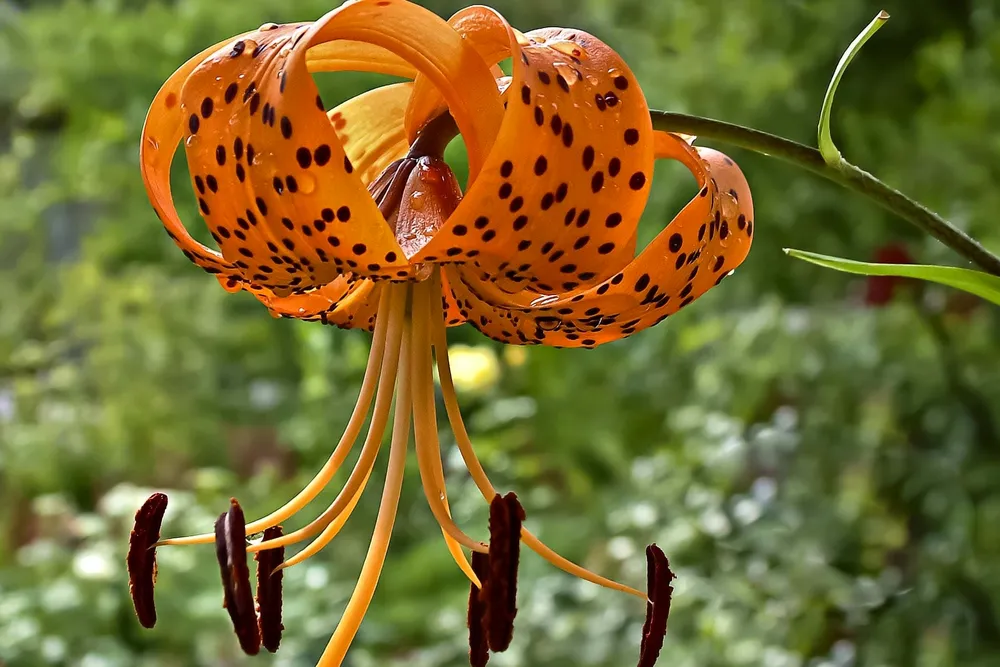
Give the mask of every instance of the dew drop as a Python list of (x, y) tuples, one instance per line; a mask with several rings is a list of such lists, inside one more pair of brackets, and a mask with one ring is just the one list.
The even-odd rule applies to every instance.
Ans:
[(558, 295), (542, 295), (533, 300), (529, 305), (532, 307), (543, 307), (548, 305), (554, 302), (559, 300)]
[(422, 263), (415, 266), (414, 276), (417, 281), (424, 281), (430, 278), (433, 272), (435, 265), (428, 263)]
[(538, 327), (546, 331), (554, 331), (560, 329), (562, 326), (562, 322), (558, 318), (552, 317), (540, 317), (536, 319)]
[(191, 135), (186, 139), (185, 144), (188, 147), (194, 146), (197, 141), (197, 135)]
[(558, 62), (554, 64), (554, 68), (564, 79), (571, 87), (578, 79), (576, 70), (567, 64), (562, 62)]
[(420, 211), (424, 208), (426, 203), (424, 193), (419, 191), (417, 192), (413, 192), (410, 197), (409, 207), (413, 210)]
[(548, 46), (568, 56), (582, 60), (586, 59), (589, 55), (585, 49), (577, 43), (570, 41), (561, 40), (550, 43)]
[(308, 172), (303, 172), (297, 179), (299, 192), (307, 195), (313, 193), (316, 188), (316, 179)]
[(736, 198), (731, 193), (727, 192), (719, 197), (721, 210), (723, 218), (728, 219), (738, 217), (739, 206)]
[(494, 283), (498, 289), (508, 294), (516, 294), (521, 292), (524, 290), (525, 280), (516, 280), (503, 276), (498, 276), (494, 278)]

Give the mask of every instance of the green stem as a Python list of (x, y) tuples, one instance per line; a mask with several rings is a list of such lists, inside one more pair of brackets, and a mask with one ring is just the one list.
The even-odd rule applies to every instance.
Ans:
[(776, 158), (813, 172), (865, 196), (929, 234), (982, 269), (994, 275), (1000, 275), (1000, 258), (990, 252), (977, 241), (932, 211), (882, 182), (867, 172), (842, 159), (836, 167), (828, 165), (818, 150), (778, 136), (726, 122), (682, 114), (650, 110), (653, 126), (657, 130), (688, 134), (729, 144)]
[(826, 162), (832, 166), (838, 166), (841, 161), (842, 157), (831, 136), (830, 123), (832, 107), (836, 91), (845, 71), (853, 59), (865, 44), (890, 18), (888, 13), (881, 11), (862, 33), (858, 35), (841, 58), (827, 89), (822, 105), (818, 130), (818, 144), (819, 150)]

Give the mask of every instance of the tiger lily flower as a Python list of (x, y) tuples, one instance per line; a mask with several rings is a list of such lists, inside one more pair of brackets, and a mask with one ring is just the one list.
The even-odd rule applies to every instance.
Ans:
[[(460, 411), (449, 365), (446, 328), (466, 323), (504, 344), (592, 348), (651, 327), (708, 291), (743, 261), (752, 243), (753, 217), (750, 191), (737, 165), (717, 151), (691, 146), (691, 138), (654, 131), (643, 92), (626, 64), (608, 45), (580, 30), (553, 28), (520, 33), (493, 9), (465, 8), (447, 21), (406, 0), (353, 0), (311, 23), (268, 25), (215, 45), (192, 58), (168, 79), (151, 104), (141, 143), (141, 169), (150, 199), (171, 238), (191, 261), (214, 275), (228, 291), (248, 291), (276, 315), (374, 332), (358, 403), (327, 463), (297, 496), (265, 517), (246, 522), (236, 501), (210, 534), (157, 541), (165, 498), (147, 511), (157, 522), (135, 540), (146, 547), (216, 543), (228, 601), (244, 649), (257, 651), (245, 553), (258, 553), (313, 540), (278, 566), (271, 557), (258, 579), (313, 557), (339, 533), (366, 488), (387, 429), (391, 432), (387, 475), (374, 533), (356, 588), (319, 664), (340, 666), (373, 595), (385, 559), (400, 495), (411, 424), (422, 487), (452, 556), (472, 584), (470, 599), (470, 659), (478, 666), (508, 643), (513, 621), (517, 555), (521, 543), (572, 575), (648, 601), (642, 660), (651, 665), (665, 631), (671, 578), (661, 551), (650, 552), (650, 591), (640, 591), (597, 575), (558, 555), (522, 526), (523, 510), (512, 493), (501, 498), (478, 460)], [(491, 507), (489, 543), (470, 536), (452, 520), (447, 499), (435, 410), (435, 363), (450, 425), (470, 475)], [(700, 190), (673, 221), (636, 256), (637, 224), (648, 199), (656, 159), (678, 160), (694, 174)], [(176, 146), (182, 142), (201, 213), (220, 250), (201, 245), (187, 232), (172, 202), (169, 174)], [(310, 73), (360, 69), (409, 79), (373, 90), (328, 111)], [(368, 413), (371, 421), (356, 464), (338, 497), (308, 525), (284, 534), (277, 527), (305, 508), (331, 482), (358, 440)], [(443, 158), (444, 147), (459, 133), (468, 149), (469, 177), (463, 189)], [(280, 624), (280, 596), (271, 588), (259, 597), (261, 632)], [(152, 582), (139, 581), (138, 588), (151, 602)], [(513, 73), (506, 77), (498, 65), (510, 57)], [(247, 543), (246, 537), (269, 530), (265, 540)]]

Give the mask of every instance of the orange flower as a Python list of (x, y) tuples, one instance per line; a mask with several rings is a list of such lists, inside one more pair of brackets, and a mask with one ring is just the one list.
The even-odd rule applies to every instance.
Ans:
[[(405, 0), (359, 0), (345, 4), (314, 23), (270, 25), (208, 48), (172, 75), (153, 101), (142, 136), (142, 171), (152, 204), (178, 247), (231, 291), (248, 290), (275, 315), (374, 331), (371, 354), (356, 409), (327, 464), (297, 497), (268, 516), (245, 525), (247, 535), (276, 526), (301, 510), (328, 484), (350, 453), (374, 399), (370, 427), (355, 467), (338, 498), (306, 527), (247, 547), (250, 553), (316, 538), (282, 566), (298, 564), (323, 548), (344, 525), (369, 480), (396, 395), (387, 478), (373, 538), (357, 588), (320, 664), (340, 665), (369, 604), (385, 557), (397, 506), (412, 418), (421, 482), (452, 556), (476, 587), (489, 585), (477, 575), (464, 550), (504, 559), (476, 569), (496, 573), (517, 562), (516, 544), (494, 549), (468, 535), (450, 519), (439, 449), (432, 368), (436, 360), (449, 421), (470, 473), (486, 499), (508, 518), (523, 511), (498, 495), (478, 461), (461, 417), (448, 362), (445, 327), (468, 323), (499, 342), (588, 348), (624, 337), (657, 323), (706, 292), (743, 261), (752, 242), (752, 201), (746, 182), (733, 162), (715, 150), (692, 147), (684, 137), (653, 131), (644, 95), (628, 67), (610, 47), (579, 29), (547, 29), (521, 34), (492, 9), (471, 6), (446, 21)], [(658, 157), (681, 161), (697, 178), (699, 193), (637, 257), (637, 231)], [(183, 141), (200, 208), (221, 252), (196, 243), (179, 219), (170, 194), (169, 172), (176, 145)], [(368, 92), (327, 112), (311, 76), (312, 71), (369, 70), (412, 79)], [(647, 594), (591, 573), (553, 553), (527, 530), (519, 529), (522, 542), (568, 573), (646, 599)], [(443, 147), (460, 132), (468, 150), (470, 174), (463, 192), (443, 158)], [(161, 541), (165, 544), (211, 543), (215, 534)], [(511, 57), (513, 76), (505, 77), (497, 64)], [(233, 568), (231, 544), (219, 547)]]

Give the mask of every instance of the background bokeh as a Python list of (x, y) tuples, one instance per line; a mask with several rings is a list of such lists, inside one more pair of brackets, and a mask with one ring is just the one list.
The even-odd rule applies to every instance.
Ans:
[[(678, 572), (665, 666), (1000, 666), (1000, 310), (942, 288), (902, 289), (885, 305), (866, 304), (867, 283), (786, 258), (780, 248), (792, 246), (864, 260), (897, 243), (922, 263), (956, 263), (955, 255), (867, 201), (769, 158), (723, 148), (741, 164), (755, 192), (757, 235), (752, 255), (734, 277), (662, 326), (595, 351), (501, 348), (467, 328), (452, 331), (463, 404), (481, 457), (500, 487), (519, 491), (534, 527), (557, 548), (595, 569), (642, 586), (644, 544), (657, 541)], [(263, 23), (314, 19), (331, 8), (331, 0), (5, 0), (0, 12), (0, 666), (146, 667), (314, 664), (343, 609), (367, 545), (379, 494), (370, 491), (338, 540), (320, 556), (286, 573), (285, 639), (278, 657), (244, 658), (239, 652), (223, 609), (213, 548), (160, 549), (157, 629), (141, 632), (129, 604), (123, 558), (132, 515), (151, 488), (166, 490), (172, 498), (164, 533), (203, 532), (236, 492), (251, 516), (266, 512), (290, 497), (327, 457), (353, 404), (367, 350), (368, 335), (271, 318), (249, 295), (229, 295), (176, 251), (149, 208), (138, 172), (137, 143), (147, 104), (172, 70), (204, 46)], [(844, 78), (834, 115), (835, 137), (847, 157), (944, 214), (996, 250), (1000, 246), (1000, 8), (990, 0), (621, 0), (497, 0), (494, 4), (522, 29), (565, 24), (594, 32), (626, 56), (655, 107), (722, 118), (812, 143), (822, 92), (841, 51), (880, 8), (894, 15)], [(350, 667), (466, 665), (465, 580), (451, 562), (413, 474), (409, 475), (388, 568), (349, 660)], [(633, 599), (583, 584), (525, 553), (515, 645), (490, 664), (533, 667), (634, 665), (644, 608)], [(644, 224), (647, 238), (691, 195), (692, 182), (677, 169), (662, 168)], [(482, 502), (460, 465), (450, 465), (450, 490), (458, 523), (486, 528)], [(321, 80), (330, 105), (385, 80), (368, 75), (335, 75)], [(181, 213), (195, 228), (201, 226), (179, 169)], [(460, 7), (459, 0), (423, 0), (444, 17)]]

